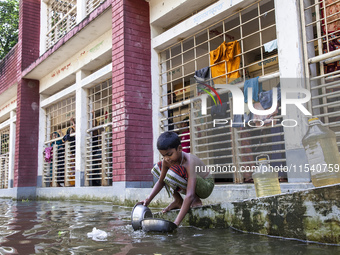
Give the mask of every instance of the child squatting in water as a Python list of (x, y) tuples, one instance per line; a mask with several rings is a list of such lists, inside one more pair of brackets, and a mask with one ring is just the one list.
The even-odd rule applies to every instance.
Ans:
[[(138, 203), (148, 206), (153, 199), (160, 191), (164, 186), (168, 191), (172, 190), (174, 201), (167, 206), (162, 212), (166, 212), (175, 209), (181, 209), (174, 223), (179, 225), (191, 207), (194, 207), (202, 205), (201, 199), (205, 199), (212, 193), (214, 186), (214, 180), (209, 172), (195, 172), (195, 166), (203, 167), (206, 165), (196, 156), (192, 154), (183, 152), (180, 139), (176, 133), (168, 131), (160, 135), (157, 141), (157, 148), (163, 157), (163, 160), (154, 165), (153, 169), (151, 171), (154, 176), (158, 179), (149, 196), (144, 200)], [(185, 194), (184, 201), (180, 193)]]

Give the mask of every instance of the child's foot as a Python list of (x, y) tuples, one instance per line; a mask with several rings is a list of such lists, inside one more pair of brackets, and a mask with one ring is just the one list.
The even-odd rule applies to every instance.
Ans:
[(168, 211), (176, 209), (180, 209), (182, 205), (182, 201), (178, 201), (176, 200), (174, 201), (167, 206), (167, 207), (162, 210), (163, 213), (168, 212)]
[(190, 207), (192, 208), (202, 206), (202, 202), (198, 196), (195, 196), (195, 198), (193, 202), (192, 202)]

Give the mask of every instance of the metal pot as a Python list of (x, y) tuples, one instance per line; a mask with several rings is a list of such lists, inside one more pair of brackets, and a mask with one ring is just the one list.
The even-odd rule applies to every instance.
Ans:
[(141, 221), (146, 218), (152, 218), (153, 216), (152, 212), (151, 211), (148, 207), (141, 204), (136, 204), (133, 209), (131, 215), (131, 223), (134, 230), (142, 229), (141, 228)]
[(141, 221), (142, 229), (143, 231), (148, 232), (170, 232), (174, 231), (177, 227), (177, 225), (176, 224), (172, 222), (167, 220), (161, 219), (151, 218), (153, 219), (145, 219)]

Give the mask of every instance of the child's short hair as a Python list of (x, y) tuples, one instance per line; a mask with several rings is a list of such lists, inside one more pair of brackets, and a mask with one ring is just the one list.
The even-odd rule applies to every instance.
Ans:
[(160, 150), (166, 150), (174, 148), (177, 149), (178, 147), (181, 143), (181, 141), (179, 137), (175, 132), (168, 131), (163, 133), (162, 133), (159, 137), (157, 141), (157, 149)]

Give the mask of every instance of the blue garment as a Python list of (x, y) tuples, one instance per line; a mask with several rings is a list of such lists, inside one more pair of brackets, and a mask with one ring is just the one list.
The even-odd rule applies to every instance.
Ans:
[(244, 121), (247, 123), (249, 123), (247, 122), (253, 118), (253, 114), (250, 112), (249, 114), (245, 113), (244, 116)]
[(278, 45), (277, 47), (277, 39), (271, 41), (267, 43), (266, 43), (263, 45), (266, 52), (270, 52), (276, 49), (277, 49)]
[(237, 115), (233, 115), (233, 122), (232, 127), (243, 127), (242, 122), (243, 124), (243, 115), (235, 114)]
[(198, 92), (202, 93), (204, 91), (201, 88), (205, 87), (204, 86), (203, 84), (205, 83), (211, 86), (213, 85), (213, 81), (210, 78), (210, 69), (209, 67), (205, 67), (199, 70), (196, 70), (195, 73), (194, 77), (197, 83), (199, 83), (198, 88)]
[(251, 87), (252, 89), (252, 99), (257, 102), (259, 101), (259, 96), (258, 96), (261, 91), (262, 93), (262, 84), (259, 84), (258, 81), (259, 77), (256, 77), (245, 81), (244, 86), (244, 102), (247, 103), (248, 101), (248, 88)]
[[(58, 146), (62, 144), (63, 144), (62, 140), (59, 140), (55, 141), (51, 143), (51, 147), (53, 147), (54, 144), (58, 145), (57, 147), (59, 150), (60, 146)], [(60, 137), (60, 134), (58, 132), (54, 132), (52, 133), (58, 137)]]
[(197, 79), (199, 81), (205, 81), (205, 80), (210, 78), (209, 75), (209, 67), (204, 67), (206, 68), (203, 68), (199, 70), (195, 71), (195, 77), (194, 75), (195, 79)]
[(228, 103), (223, 103), (222, 105), (218, 104), (219, 105), (213, 105), (211, 108), (211, 115), (213, 119), (224, 119), (228, 117), (227, 113), (228, 107)]
[[(273, 102), (273, 90), (268, 90), (270, 91), (265, 91), (260, 93), (259, 95), (259, 99), (261, 106), (265, 109), (267, 109), (271, 107)], [(280, 87), (277, 87), (277, 101), (280, 101), (281, 99), (281, 92)]]
[(250, 112), (249, 114), (239, 115), (240, 114), (233, 115), (233, 123), (232, 127), (246, 127), (248, 122), (248, 121), (252, 119), (253, 114)]

